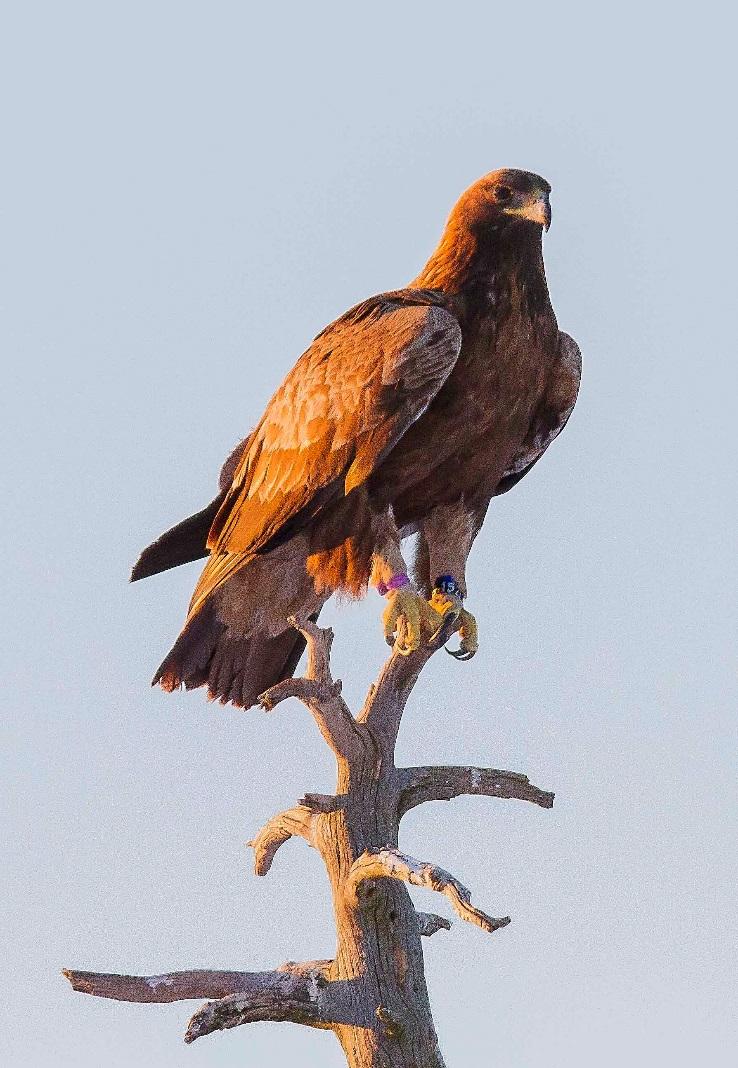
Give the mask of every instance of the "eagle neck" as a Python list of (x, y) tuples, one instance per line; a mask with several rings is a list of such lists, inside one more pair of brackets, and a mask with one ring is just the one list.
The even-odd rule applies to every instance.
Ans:
[(514, 289), (523, 297), (528, 313), (532, 316), (545, 312), (549, 302), (542, 251), (542, 229), (537, 225), (504, 222), (488, 224), (482, 229), (458, 224), (452, 217), (437, 248), (413, 284), (419, 288), (441, 290), (452, 299), (465, 319), (476, 318), (509, 303)]

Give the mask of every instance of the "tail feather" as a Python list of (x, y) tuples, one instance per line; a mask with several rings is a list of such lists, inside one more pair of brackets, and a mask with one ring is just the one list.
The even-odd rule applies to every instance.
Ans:
[[(305, 638), (292, 628), (272, 638), (254, 634), (249, 640), (229, 638), (222, 628), (220, 640), (210, 633), (205, 643), (193, 620), (185, 629), (172, 650), (158, 670), (152, 682), (171, 692), (182, 685), (189, 690), (207, 684), (209, 699), (245, 708), (253, 706), (264, 691), (279, 682), (293, 675), (305, 647)], [(319, 613), (314, 611), (309, 618), (316, 622)]]
[[(305, 557), (294, 540), (263, 556), (251, 557), (246, 554), (227, 554), (228, 581), (215, 582), (205, 596), (195, 597), (185, 626), (171, 651), (160, 666), (152, 682), (169, 692), (183, 686), (188, 690), (206, 685), (210, 699), (245, 708), (255, 705), (261, 693), (294, 673), (305, 645), (303, 636), (286, 622), (290, 615), (316, 620), (328, 594), (316, 595), (313, 582), (305, 570)], [(211, 558), (212, 565), (220, 577), (217, 559)]]
[(142, 552), (131, 572), (131, 581), (137, 581), (185, 563), (208, 557), (206, 544), (210, 528), (225, 495), (224, 491), (201, 511), (185, 519), (164, 533)]
[(188, 620), (173, 647), (158, 669), (152, 681), (152, 685), (160, 685), (166, 692), (171, 692), (184, 685), (189, 689), (203, 684), (208, 681), (213, 656), (219, 640), (227, 629), (226, 624), (219, 621), (212, 605), (206, 607), (199, 613)]

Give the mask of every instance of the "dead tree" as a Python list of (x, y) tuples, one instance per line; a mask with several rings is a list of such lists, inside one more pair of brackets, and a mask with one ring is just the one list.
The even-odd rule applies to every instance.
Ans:
[(185, 1042), (213, 1032), (257, 1021), (288, 1021), (335, 1032), (351, 1068), (443, 1068), (425, 983), (421, 938), (451, 925), (439, 915), (416, 912), (405, 885), (423, 886), (446, 896), (459, 917), (490, 933), (510, 923), (509, 917), (494, 918), (472, 904), (470, 891), (452, 874), (429, 862), (416, 859), (398, 849), (398, 829), (403, 814), (423, 803), (467, 794), (524, 800), (550, 809), (554, 795), (534, 787), (525, 775), (481, 767), (439, 766), (396, 768), (394, 758), (396, 738), (407, 699), (427, 660), (447, 639), (454, 625), (448, 620), (433, 642), (407, 656), (393, 651), (357, 717), (351, 713), (330, 673), (331, 631), (309, 622), (292, 622), (307, 638), (308, 656), (305, 677), (283, 681), (262, 695), (260, 704), (269, 711), (291, 696), (305, 703), (337, 761), (336, 795), (308, 794), (294, 807), (274, 816), (253, 839), (256, 875), (267, 875), (277, 850), (291, 837), (300, 837), (321, 854), (330, 881), (337, 932), (336, 959), (285, 964), (271, 972), (208, 971), (202, 970), (138, 977), (68, 970), (64, 972), (75, 990), (121, 1001), (161, 1003), (194, 998), (210, 999), (189, 1020)]

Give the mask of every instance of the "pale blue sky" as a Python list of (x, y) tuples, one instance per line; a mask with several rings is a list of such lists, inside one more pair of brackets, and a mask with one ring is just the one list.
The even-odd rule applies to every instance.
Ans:
[[(270, 1059), (331, 1068), (344, 1062), (331, 1036), (281, 1024), (243, 1028), (185, 1047), (180, 1040), (192, 1005), (131, 1006), (74, 995), (58, 973), (62, 965), (146, 973), (196, 965), (259, 969), (332, 953), (334, 929), (320, 860), (300, 843), (285, 847), (266, 880), (253, 877), (245, 842), (268, 817), (307, 790), (332, 789), (331, 758), (299, 705), (268, 716), (206, 705), (201, 692), (167, 697), (147, 682), (179, 628), (198, 565), (129, 587), (126, 574), (142, 545), (212, 497), (218, 465), (314, 334), (353, 302), (415, 276), (458, 193), (481, 174), (503, 164), (533, 169), (551, 179), (554, 222), (544, 244), (550, 287), (561, 326), (578, 338), (585, 358), (581, 398), (567, 431), (523, 484), (492, 507), (470, 563), (470, 605), (480, 621), (482, 651), (469, 665), (435, 657), (411, 702), (399, 744), (406, 762), (477, 762), (524, 771), (558, 796), (553, 811), (476, 798), (422, 808), (404, 822), (402, 846), (454, 870), (488, 912), (513, 915), (513, 925), (491, 937), (459, 923), (426, 945), (427, 975), (447, 1064), (563, 1068), (734, 1063), (736, 942), (734, 442), (736, 181), (732, 34), (720, 4), (704, 3), (688, 18), (671, 5), (482, 5), (281, 5), (273, 9), (233, 3), (27, 3), (6, 14), (1, 39), (4, 119), (2, 185), (4, 603), (2, 780), (5, 983), (0, 1062), (9, 1068), (258, 1066)], [(355, 702), (383, 659), (377, 596), (326, 615), (336, 628), (335, 669)]]

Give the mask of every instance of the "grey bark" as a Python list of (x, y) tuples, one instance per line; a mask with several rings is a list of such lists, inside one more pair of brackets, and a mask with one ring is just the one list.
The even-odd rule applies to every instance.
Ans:
[(134, 977), (66, 970), (65, 974), (76, 991), (132, 1002), (167, 1002), (195, 998), (208, 999), (190, 1020), (185, 1038), (188, 1043), (206, 1034), (255, 1021), (288, 1021), (333, 1031), (342, 1046), (349, 1068), (444, 1068), (425, 985), (421, 939), (451, 925), (439, 915), (416, 912), (406, 885), (424, 886), (447, 897), (459, 917), (490, 933), (509, 923), (509, 917), (493, 918), (471, 903), (471, 893), (454, 875), (427, 861), (416, 860), (397, 849), (401, 816), (421, 803), (471, 794), (520, 799), (550, 809), (554, 796), (533, 786), (523, 774), (474, 767), (395, 767), (395, 743), (407, 699), (429, 657), (446, 642), (453, 624), (450, 620), (433, 643), (407, 656), (393, 652), (357, 716), (353, 716), (329, 670), (332, 633), (312, 623), (291, 621), (307, 639), (308, 661), (305, 677), (280, 683), (261, 696), (261, 706), (270, 711), (288, 697), (297, 697), (308, 708), (337, 761), (336, 795), (306, 794), (296, 806), (274, 816), (253, 839), (256, 875), (267, 875), (278, 849), (292, 837), (300, 837), (320, 853), (329, 877), (337, 932), (335, 960), (287, 964), (269, 973), (194, 971), (147, 977)]

